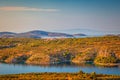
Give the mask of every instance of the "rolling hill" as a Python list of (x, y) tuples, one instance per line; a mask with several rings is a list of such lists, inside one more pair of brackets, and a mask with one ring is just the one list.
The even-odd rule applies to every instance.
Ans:
[(64, 33), (52, 32), (43, 31), (39, 30), (35, 30), (31, 31), (22, 33), (18, 33), (8, 32), (0, 32), (0, 38), (45, 38), (49, 37), (50, 38), (70, 38), (78, 36), (87, 36), (84, 34), (72, 34), (74, 35)]

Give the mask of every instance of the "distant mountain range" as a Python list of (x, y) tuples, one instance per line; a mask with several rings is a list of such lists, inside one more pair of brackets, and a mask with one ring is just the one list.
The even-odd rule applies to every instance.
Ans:
[(115, 31), (114, 30), (112, 31), (104, 31), (92, 29), (83, 29), (77, 28), (79, 29), (65, 29), (61, 30), (63, 29), (59, 30), (55, 30), (58, 32), (64, 32), (72, 34), (76, 34), (80, 32), (81, 33), (85, 33), (86, 35), (93, 36), (102, 36), (110, 34), (115, 35), (120, 34), (120, 31), (119, 30)]
[(70, 38), (74, 37), (87, 36), (86, 34), (80, 34), (82, 33), (76, 34), (70, 34), (62, 33), (54, 32), (50, 32), (38, 30), (33, 30), (35, 31), (32, 31), (21, 33), (5, 32), (0, 32), (0, 38)]

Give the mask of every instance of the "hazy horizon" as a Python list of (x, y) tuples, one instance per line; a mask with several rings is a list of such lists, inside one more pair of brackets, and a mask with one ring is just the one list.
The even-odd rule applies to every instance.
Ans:
[[(120, 34), (120, 4), (119, 6), (120, 2), (119, 0), (73, 0), (75, 1), (71, 0), (0, 0), (0, 32), (6, 31), (13, 32), (17, 32), (17, 33), (30, 31), (33, 30), (53, 31), (55, 32), (74, 33), (83, 33), (82, 30), (86, 29), (86, 31), (89, 30), (91, 32), (89, 33), (86, 34)], [(93, 30), (93, 33), (90, 33), (92, 32)]]

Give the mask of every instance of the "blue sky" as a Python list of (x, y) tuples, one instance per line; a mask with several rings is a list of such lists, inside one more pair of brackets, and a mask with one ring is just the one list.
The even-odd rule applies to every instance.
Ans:
[(69, 30), (88, 29), (104, 32), (113, 33), (119, 33), (120, 31), (120, 0), (0, 0), (0, 31), (6, 31), (19, 32), (23, 32), (32, 30), (36, 30), (55, 31), (65, 31), (65, 30), (69, 32)]

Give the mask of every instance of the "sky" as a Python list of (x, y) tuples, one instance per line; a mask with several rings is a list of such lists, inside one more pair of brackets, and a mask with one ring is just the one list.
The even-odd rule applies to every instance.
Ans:
[(0, 32), (4, 31), (17, 32), (24, 32), (32, 30), (37, 30), (52, 31), (56, 32), (57, 31), (65, 31), (66, 33), (68, 32), (77, 30), (79, 33), (79, 30), (87, 30), (111, 33), (120, 33), (120, 0), (0, 0)]

